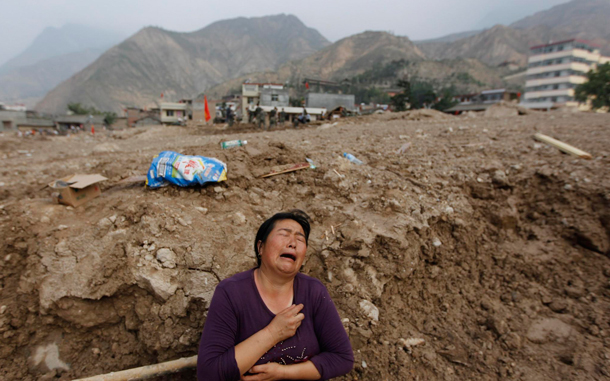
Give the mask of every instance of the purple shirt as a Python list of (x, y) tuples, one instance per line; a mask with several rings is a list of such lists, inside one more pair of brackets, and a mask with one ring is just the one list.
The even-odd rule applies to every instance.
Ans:
[[(256, 287), (253, 269), (235, 275), (220, 282), (216, 289), (210, 305), (199, 348), (197, 371), (198, 381), (237, 381), (241, 377), (235, 358), (235, 346), (267, 326), (275, 316), (266, 306)], [(294, 280), (294, 294), (293, 303), (305, 305), (301, 312), (306, 316), (294, 336), (277, 344), (261, 357), (255, 365), (273, 362), (289, 365), (310, 360), (325, 380), (348, 373), (352, 368), (354, 359), (352, 348), (337, 311), (325, 286), (317, 279), (298, 273)]]

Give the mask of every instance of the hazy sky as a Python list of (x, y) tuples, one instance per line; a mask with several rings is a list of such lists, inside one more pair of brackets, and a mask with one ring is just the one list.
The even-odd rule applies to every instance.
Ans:
[(414, 40), (433, 38), (456, 32), (489, 27), (499, 23), (508, 24), (523, 17), (568, 1), (564, 0), (405, 0), (305, 0), (301, 1), (235, 0), (225, 2), (196, 0), (0, 0), (0, 64), (22, 52), (46, 26), (60, 27), (67, 23), (74, 23), (121, 32), (128, 36), (145, 26), (153, 25), (176, 31), (192, 31), (200, 29), (215, 21), (243, 16), (252, 17), (283, 13), (295, 14), (307, 25), (316, 29), (329, 40), (335, 41), (347, 36), (367, 30), (391, 31), (398, 35), (404, 35)]

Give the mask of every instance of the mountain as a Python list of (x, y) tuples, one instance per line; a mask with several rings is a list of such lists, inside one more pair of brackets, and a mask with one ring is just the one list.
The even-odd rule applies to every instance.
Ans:
[(586, 39), (601, 46), (604, 53), (610, 54), (610, 22), (610, 0), (573, 0), (573, 1), (556, 6), (548, 10), (540, 12), (511, 24), (511, 28), (525, 29), (529, 29), (533, 27), (542, 26), (550, 27), (559, 30), (572, 38), (577, 38)]
[(376, 32), (368, 31), (342, 39), (302, 60), (285, 64), (278, 71), (280, 77), (291, 77), (295, 78), (310, 77), (326, 80), (333, 79), (341, 79), (359, 74), (377, 65), (381, 65), (396, 60), (424, 60), (425, 56), (415, 44), (406, 37), (397, 36), (384, 32)]
[(124, 106), (146, 106), (154, 102), (163, 93), (168, 100), (177, 100), (195, 95), (210, 86), (247, 73), (265, 70), (274, 70), (285, 61), (303, 58), (328, 45), (328, 41), (317, 31), (307, 27), (295, 16), (282, 14), (257, 18), (240, 18), (216, 22), (200, 30), (189, 33), (179, 33), (152, 27), (146, 28), (106, 52), (93, 63), (52, 90), (35, 108), (40, 111), (60, 113), (64, 111), (68, 103), (77, 101), (102, 110), (120, 111)]
[(523, 66), (526, 64), (529, 51), (531, 46), (569, 38), (580, 38), (590, 40), (601, 47), (604, 52), (610, 51), (610, 24), (606, 21), (610, 19), (610, 0), (574, 0), (567, 3), (561, 4), (518, 21), (509, 26), (497, 25), (482, 32), (459, 39), (452, 39), (451, 35), (440, 39), (417, 42), (416, 44), (429, 59), (475, 58), (489, 65), (497, 65), (506, 61), (515, 62)]
[(45, 28), (35, 39), (22, 53), (8, 61), (0, 67), (0, 73), (16, 68), (26, 66), (30, 66), (44, 60), (66, 54), (82, 51), (98, 50), (103, 51), (124, 39), (124, 36), (118, 33), (74, 24), (68, 24), (60, 28), (50, 27)]
[(293, 86), (302, 83), (306, 78), (333, 81), (347, 80), (374, 70), (387, 86), (392, 86), (396, 79), (407, 76), (449, 86), (454, 85), (465, 92), (478, 90), (489, 87), (503, 86), (499, 71), (489, 67), (474, 59), (460, 59), (436, 61), (428, 60), (418, 47), (406, 37), (395, 36), (385, 32), (363, 32), (343, 39), (303, 59), (289, 62), (283, 65), (275, 72), (270, 71), (247, 74), (222, 83), (204, 91), (208, 98), (216, 98), (241, 89), (241, 85), (244, 81), (286, 83)]
[(26, 50), (0, 67), (0, 101), (8, 103), (24, 103), (27, 107), (32, 107), (49, 91), (63, 81), (84, 68), (94, 61), (106, 50), (123, 39), (117, 33), (72, 24), (59, 28), (46, 28)]
[(413, 42), (416, 44), (433, 43), (437, 43), (452, 42), (478, 34), (482, 32), (482, 30), (471, 30), (473, 31), (468, 31), (455, 33), (435, 38), (423, 40), (417, 40)]
[(522, 67), (526, 64), (530, 46), (544, 43), (554, 38), (567, 37), (567, 35), (544, 26), (523, 30), (515, 29), (501, 25), (497, 25), (492, 28), (472, 36), (451, 42), (431, 42), (417, 44), (429, 59), (473, 58), (492, 66), (496, 66), (506, 61), (519, 63)]

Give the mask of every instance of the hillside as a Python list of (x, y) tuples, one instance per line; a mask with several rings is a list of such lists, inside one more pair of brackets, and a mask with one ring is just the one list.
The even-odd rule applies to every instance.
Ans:
[(241, 18), (216, 22), (198, 31), (189, 33), (178, 33), (151, 27), (142, 30), (119, 45), (112, 48), (92, 64), (51, 91), (35, 108), (40, 111), (62, 113), (69, 102), (77, 101), (105, 110), (119, 111), (126, 106), (144, 106), (153, 103), (163, 92), (168, 100), (177, 100), (183, 97), (191, 97), (207, 87), (246, 73), (274, 69), (286, 61), (305, 57), (327, 45), (328, 41), (316, 31), (307, 27), (293, 15), (278, 15), (258, 18)]
[(475, 58), (486, 64), (494, 66), (506, 61), (516, 62), (522, 65), (526, 64), (530, 46), (543, 43), (562, 34), (547, 27), (539, 27), (526, 30), (520, 30), (501, 25), (497, 25), (492, 28), (475, 35), (452, 42), (431, 42), (418, 44), (419, 48), (431, 59)]
[(244, 81), (259, 82), (273, 82), (286, 83), (293, 86), (300, 84), (307, 78), (336, 81), (353, 78), (375, 68), (381, 68), (390, 63), (398, 61), (405, 61), (404, 68), (397, 73), (392, 72), (393, 78), (384, 78), (391, 82), (400, 77), (407, 76), (447, 86), (453, 85), (465, 92), (481, 90), (485, 88), (503, 86), (500, 71), (485, 65), (475, 59), (461, 59), (427, 60), (419, 48), (406, 37), (399, 37), (383, 32), (365, 32), (341, 40), (304, 59), (293, 61), (281, 66), (277, 72), (266, 72), (250, 73), (225, 82), (206, 90), (207, 97), (216, 98), (239, 89)]
[(590, 40), (600, 46), (604, 52), (610, 51), (610, 25), (607, 21), (610, 17), (610, 0), (588, 0), (578, 1), (574, 0), (568, 3), (562, 4), (545, 11), (539, 12), (507, 26), (499, 25), (474, 35), (455, 40), (452, 35), (434, 40), (416, 42), (417, 46), (431, 59), (475, 58), (489, 65), (496, 65), (509, 60), (525, 66), (530, 46), (540, 44), (554, 40), (570, 38), (580, 38)]
[(72, 24), (68, 24), (61, 28), (48, 27), (36, 37), (32, 44), (25, 49), (22, 53), (0, 66), (0, 101), (11, 103), (24, 103), (27, 107), (32, 107), (49, 91), (59, 84), (84, 68), (94, 61), (106, 50), (123, 39), (121, 35), (113, 32)]
[(545, 26), (555, 28), (572, 37), (590, 40), (594, 43), (598, 44), (606, 54), (610, 54), (610, 24), (608, 21), (610, 18), (610, 0), (582, 0), (578, 1), (574, 1), (556, 6), (548, 10), (540, 12), (509, 25), (513, 28), (527, 29), (538, 26)]
[(48, 59), (61, 56), (67, 54), (95, 49), (103, 51), (118, 43), (123, 40), (124, 36), (115, 32), (74, 24), (67, 24), (60, 28), (50, 27), (45, 28), (23, 52), (0, 66), (0, 74), (15, 68), (29, 66)]

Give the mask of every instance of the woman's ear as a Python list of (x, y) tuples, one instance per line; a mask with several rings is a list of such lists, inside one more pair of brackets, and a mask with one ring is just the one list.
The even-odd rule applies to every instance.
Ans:
[(262, 249), (263, 243), (260, 239), (257, 243), (257, 247), (259, 256), (261, 256), (262, 253)]

